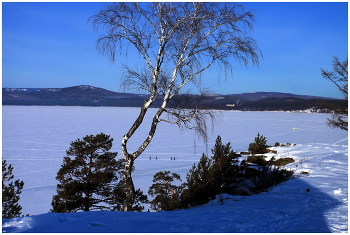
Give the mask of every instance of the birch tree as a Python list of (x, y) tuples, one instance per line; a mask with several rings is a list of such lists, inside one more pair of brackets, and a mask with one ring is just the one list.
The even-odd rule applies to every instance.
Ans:
[[(344, 61), (339, 61), (338, 57), (333, 56), (332, 67), (333, 65), (333, 71), (328, 71), (321, 68), (322, 77), (332, 82), (338, 89), (343, 95), (345, 100), (348, 101), (348, 58), (344, 59)], [(327, 104), (323, 103), (324, 107), (332, 114), (332, 117), (327, 119), (327, 124), (332, 128), (339, 128), (348, 131), (348, 109), (345, 107)]]
[[(253, 28), (254, 15), (253, 11), (246, 11), (243, 5), (235, 3), (203, 2), (199, 3), (181, 2), (167, 2), (139, 3), (121, 2), (110, 4), (89, 19), (96, 31), (103, 31), (96, 43), (97, 50), (103, 55), (108, 56), (111, 62), (115, 62), (118, 54), (131, 48), (135, 49), (142, 59), (144, 67), (134, 68), (128, 65), (123, 65), (124, 72), (120, 82), (125, 89), (133, 89), (144, 92), (149, 95), (141, 108), (138, 116), (127, 133), (123, 136), (121, 146), (123, 156), (125, 160), (124, 181), (127, 194), (127, 199), (124, 204), (124, 210), (129, 211), (133, 203), (135, 192), (131, 174), (134, 162), (144, 151), (150, 143), (155, 134), (157, 126), (160, 122), (176, 124), (181, 128), (193, 129), (205, 142), (207, 138), (207, 121), (215, 120), (215, 113), (204, 106), (202, 99), (208, 92), (200, 86), (203, 72), (213, 66), (225, 76), (232, 75), (232, 62), (237, 61), (246, 66), (251, 63), (255, 65), (258, 64), (260, 53), (255, 41), (250, 37), (250, 33)], [(161, 104), (154, 116), (149, 128), (149, 133), (137, 150), (129, 153), (128, 142), (142, 123), (149, 108), (157, 98), (163, 99)], [(184, 89), (189, 86), (198, 87), (200, 95), (198, 99), (186, 99)]]

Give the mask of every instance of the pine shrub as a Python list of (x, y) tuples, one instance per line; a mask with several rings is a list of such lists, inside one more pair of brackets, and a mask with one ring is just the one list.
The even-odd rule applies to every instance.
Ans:
[(172, 182), (176, 180), (181, 181), (180, 175), (174, 173), (170, 173), (170, 171), (160, 171), (154, 175), (153, 181), (154, 183), (149, 189), (148, 194), (155, 197), (151, 202), (151, 208), (157, 211), (163, 211), (161, 210), (171, 211), (181, 207), (180, 204), (179, 198), (182, 190), (182, 186), (173, 185)]
[(271, 164), (266, 164), (268, 165), (259, 166), (255, 169), (251, 171), (250, 170), (251, 174), (250, 176), (244, 183), (244, 184), (249, 191), (253, 193), (258, 193), (265, 192), (271, 187), (293, 178), (294, 171), (283, 169), (277, 166), (275, 166)]
[(219, 194), (224, 193), (233, 194), (238, 180), (237, 175), (240, 169), (238, 165), (235, 164), (238, 162), (237, 158), (241, 156), (235, 153), (231, 148), (230, 141), (225, 145), (223, 144), (220, 136), (218, 136), (215, 143), (214, 149), (212, 149), (212, 154), (213, 154), (212, 158), (213, 162), (212, 167), (212, 176), (214, 184), (214, 190), (215, 194)]
[(269, 163), (265, 160), (266, 156), (262, 155), (251, 155), (247, 157), (246, 162), (249, 163), (257, 164), (258, 165), (263, 166), (268, 164)]
[(267, 148), (266, 141), (267, 143), (266, 136), (265, 138), (262, 134), (261, 137), (259, 132), (256, 138), (255, 136), (255, 142), (249, 145), (249, 149), (248, 149), (253, 155), (256, 154), (263, 154), (267, 152)]
[(204, 153), (197, 165), (195, 163), (187, 174), (186, 178), (187, 182), (183, 184), (185, 188), (181, 196), (182, 202), (183, 207), (187, 208), (187, 207), (205, 204), (209, 201), (211, 197), (216, 196), (212, 189), (213, 187), (211, 167), (212, 165), (212, 161)]
[[(57, 186), (57, 195), (54, 195), (52, 201), (52, 212), (65, 213), (69, 212), (97, 210), (121, 210), (123, 202), (125, 198), (125, 192), (122, 177), (122, 172), (124, 168), (124, 160), (116, 160), (117, 152), (108, 152), (112, 147), (113, 138), (108, 135), (102, 133), (95, 136), (91, 135), (85, 136), (82, 140), (78, 139), (70, 144), (70, 148), (66, 151), (67, 157), (64, 157), (63, 164), (57, 174), (56, 179), (60, 182)], [(138, 189), (134, 209), (138, 211), (144, 209), (137, 202), (137, 200), (148, 200)], [(74, 158), (68, 157), (73, 155)]]
[(20, 199), (21, 190), (23, 189), (24, 183), (24, 182), (19, 180), (11, 181), (14, 177), (13, 172), (12, 174), (13, 169), (12, 165), (7, 165), (6, 160), (2, 160), (2, 218), (12, 218), (21, 216), (21, 211), (22, 207), (17, 203)]
[[(217, 137), (212, 153), (213, 154), (210, 158), (203, 154), (199, 162), (193, 165), (186, 177), (187, 181), (177, 188), (177, 192), (176, 197), (170, 197), (169, 190), (164, 190), (173, 185), (170, 184), (173, 180), (168, 172), (163, 172), (162, 178), (169, 178), (160, 185), (152, 185), (154, 188), (163, 189), (157, 193), (164, 196), (157, 198), (157, 211), (162, 210), (182, 208), (187, 208), (204, 204), (215, 198), (218, 195), (222, 195), (225, 193), (233, 195), (250, 195), (267, 191), (269, 187), (273, 186), (290, 179), (293, 177), (294, 172), (279, 167), (295, 161), (291, 158), (282, 158), (277, 160), (273, 157), (267, 161), (265, 155), (255, 155), (267, 152), (266, 137), (258, 135), (255, 139), (255, 143), (251, 144), (249, 150), (253, 155), (249, 156), (241, 162), (237, 159), (242, 156), (234, 152), (231, 148), (230, 142), (226, 144), (223, 144), (220, 136)], [(155, 175), (155, 181), (159, 176)], [(167, 205), (171, 202), (174, 205)]]
[(193, 166), (187, 175), (187, 182), (184, 184), (185, 188), (182, 195), (182, 201), (187, 206), (194, 206), (206, 203), (217, 195), (223, 193), (234, 194), (236, 193), (237, 185), (240, 179), (238, 176), (240, 170), (240, 166), (236, 165), (237, 159), (240, 155), (235, 153), (231, 148), (230, 142), (225, 145), (223, 144), (220, 136), (218, 136), (216, 140), (215, 145), (212, 151), (213, 156), (210, 158), (203, 154), (198, 164)]

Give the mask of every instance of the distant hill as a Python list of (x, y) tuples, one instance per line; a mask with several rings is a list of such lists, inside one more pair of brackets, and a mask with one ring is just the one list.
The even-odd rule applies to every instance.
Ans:
[[(141, 107), (145, 99), (145, 95), (115, 92), (104, 89), (86, 85), (76, 86), (64, 88), (2, 88), (2, 105), (42, 105), (51, 106), (56, 105), (63, 106), (102, 106), (125, 107)], [(314, 109), (323, 109), (322, 102), (334, 104), (342, 106), (346, 105), (348, 101), (330, 98), (274, 92), (254, 92), (248, 93), (222, 95), (211, 95), (205, 97), (204, 102), (208, 108), (224, 110), (259, 111), (288, 111)], [(152, 107), (159, 107), (161, 103), (161, 99), (156, 99)], [(198, 95), (192, 95), (194, 99)]]
[(142, 105), (143, 100), (141, 95), (115, 92), (104, 89), (86, 85), (81, 85), (72, 87), (62, 88), (29, 89), (25, 88), (3, 88), (2, 93), (3, 105), (45, 105), (52, 106), (50, 105), (73, 106), (120, 106), (124, 107), (129, 105), (134, 106)]
[(128, 98), (137, 96), (138, 95), (127, 93), (123, 93), (115, 92), (104, 89), (86, 85), (79, 85), (81, 86), (76, 86), (64, 88), (3, 88), (3, 92), (17, 93), (23, 93), (27, 94), (30, 93), (33, 97), (48, 98), (77, 98), (81, 99), (102, 98)]

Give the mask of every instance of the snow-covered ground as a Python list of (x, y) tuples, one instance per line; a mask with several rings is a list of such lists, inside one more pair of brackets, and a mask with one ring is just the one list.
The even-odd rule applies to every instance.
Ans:
[[(131, 108), (72, 107), (43, 107), (3, 106), (3, 158), (14, 167), (15, 179), (23, 180), (25, 184), (20, 203), (23, 208), (22, 212), (32, 216), (10, 219), (3, 219), (3, 232), (348, 232), (348, 140), (346, 131), (331, 129), (325, 125), (327, 114), (267, 112), (222, 112), (221, 121), (217, 122), (209, 140), (208, 149), (209, 156), (217, 135), (221, 136), (224, 143), (231, 141), (232, 148), (237, 151), (246, 150), (258, 132), (267, 137), (267, 142), (272, 145), (276, 142), (298, 144), (290, 147), (276, 147), (279, 157), (292, 157), (296, 160), (287, 167), (296, 170), (297, 175), (303, 175), (270, 189), (267, 193), (246, 197), (224, 195), (225, 201), (221, 202), (213, 201), (200, 207), (169, 212), (81, 212), (69, 214), (48, 213), (52, 197), (55, 193), (57, 181), (55, 177), (71, 141), (92, 134), (105, 133), (114, 138), (113, 151), (120, 151), (120, 141), (136, 116), (139, 109)], [(202, 153), (206, 153), (206, 146), (194, 137), (193, 132), (189, 131), (180, 132), (177, 127), (166, 123), (161, 123), (154, 139), (145, 152), (136, 162), (134, 176), (135, 185), (146, 193), (152, 182), (153, 175), (160, 170), (168, 170), (180, 174), (183, 180), (191, 166), (198, 161)], [(131, 140), (129, 149), (135, 148), (147, 135), (147, 127), (142, 127)], [(149, 116), (145, 122), (146, 126), (151, 121)], [(299, 172), (308, 172), (307, 176)], [(175, 161), (169, 158), (176, 157)]]

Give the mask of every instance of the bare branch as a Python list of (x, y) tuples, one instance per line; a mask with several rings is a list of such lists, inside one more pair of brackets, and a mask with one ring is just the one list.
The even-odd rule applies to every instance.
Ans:
[(343, 94), (346, 99), (348, 98), (348, 58), (347, 58), (342, 62), (340, 62), (338, 58), (334, 56), (333, 57), (334, 59), (332, 64), (333, 68), (333, 72), (328, 71), (321, 69), (322, 76), (326, 79), (329, 80), (337, 86), (337, 87)]
[[(206, 92), (199, 92), (202, 94), (195, 98), (180, 94), (188, 83), (200, 84), (201, 73), (211, 67), (216, 66), (224, 71), (224, 75), (232, 73), (232, 58), (246, 66), (251, 63), (257, 66), (261, 53), (254, 40), (248, 35), (253, 29), (254, 15), (252, 11), (245, 11), (244, 5), (236, 3), (208, 2), (191, 3), (187, 2), (164, 2), (142, 3), (119, 2), (115, 3), (100, 11), (89, 19), (97, 32), (100, 28), (105, 32), (99, 38), (95, 46), (102, 55), (107, 55), (111, 62), (115, 62), (116, 52), (128, 49), (128, 45), (132, 45), (143, 59), (144, 65), (143, 69), (135, 69), (125, 66), (121, 84), (123, 88), (146, 92), (150, 95), (141, 108), (140, 113), (127, 133), (122, 138), (122, 151), (126, 162), (124, 174), (125, 183), (128, 187), (127, 195), (128, 201), (126, 210), (130, 209), (130, 204), (135, 194), (131, 177), (131, 168), (135, 159), (144, 151), (151, 141), (155, 133), (157, 126), (160, 121), (176, 124), (181, 128), (193, 129), (204, 141), (208, 140), (207, 122), (211, 121), (212, 125), (218, 115), (205, 105)], [(142, 123), (149, 107), (159, 95), (163, 96), (162, 104), (153, 118), (148, 135), (144, 141), (134, 153), (129, 153), (127, 149), (128, 141)], [(160, 118), (164, 112), (168, 114), (168, 119)]]
[(219, 112), (214, 111), (208, 107), (205, 101), (206, 96), (212, 94), (208, 91), (202, 91), (202, 94), (195, 96), (187, 94), (177, 95), (173, 97), (169, 106), (165, 111), (168, 115), (168, 119), (160, 119), (160, 120), (168, 123), (177, 124), (180, 129), (189, 129), (194, 130), (198, 137), (202, 139), (206, 144), (208, 139), (208, 129), (207, 122), (211, 123), (212, 129), (219, 116)]
[[(334, 59), (332, 64), (333, 68), (333, 72), (326, 71), (321, 68), (321, 72), (323, 77), (328, 80), (335, 84), (338, 89), (342, 92), (346, 101), (348, 98), (348, 57), (341, 63), (337, 57), (333, 56)], [(348, 109), (339, 106), (328, 104), (322, 102), (323, 105), (332, 115), (331, 119), (326, 119), (328, 120), (327, 124), (332, 128), (339, 128), (348, 131)]]

